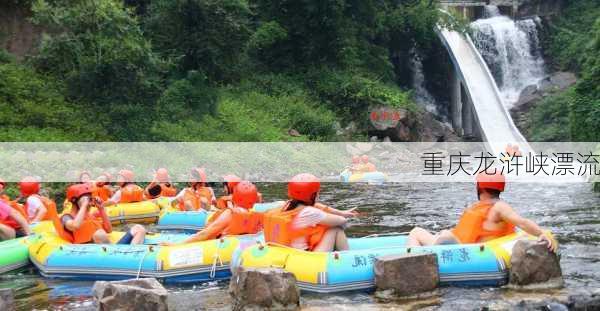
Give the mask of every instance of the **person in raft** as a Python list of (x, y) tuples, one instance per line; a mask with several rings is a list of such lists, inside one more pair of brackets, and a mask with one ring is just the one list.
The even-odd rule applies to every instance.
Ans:
[(103, 207), (114, 205), (120, 203), (126, 203), (139, 202), (144, 200), (144, 190), (133, 182), (134, 180), (134, 173), (129, 170), (120, 170), (117, 179), (117, 183), (120, 189), (116, 191), (109, 200), (103, 203)]
[(362, 155), (361, 158), (361, 162), (362, 172), (375, 172), (376, 170), (376, 169), (375, 165), (370, 162), (369, 161), (369, 157), (366, 155)]
[(206, 185), (206, 176), (205, 171), (201, 168), (195, 168), (190, 171), (189, 187), (182, 189), (176, 197), (180, 210), (185, 211), (196, 211), (201, 209), (208, 210), (217, 202), (212, 188)]
[(48, 209), (57, 207), (52, 200), (39, 194), (40, 190), (40, 182), (34, 177), (29, 176), (23, 178), (19, 183), (20, 196), (25, 200), (24, 208), (28, 217), (28, 221), (32, 223), (44, 220), (49, 220), (47, 213)]
[(358, 155), (354, 155), (351, 160), (351, 164), (349, 167), (349, 171), (350, 169), (351, 173), (360, 173), (361, 167), (360, 162), (360, 158)]
[(262, 230), (262, 224), (263, 214), (251, 211), (254, 204), (258, 202), (258, 192), (256, 186), (248, 181), (241, 181), (234, 189), (232, 197), (233, 207), (228, 207), (217, 212), (209, 221), (207, 227), (180, 243), (173, 243), (165, 242), (160, 245), (169, 246), (216, 239), (223, 236), (230, 235), (255, 234)]
[(305, 173), (294, 176), (288, 183), (288, 200), (283, 207), (267, 212), (264, 217), (265, 241), (293, 247), (302, 250), (328, 252), (335, 250), (341, 251), (349, 249), (348, 242), (344, 230), (348, 218), (358, 216), (357, 212), (352, 209), (344, 211), (338, 210), (317, 202), (320, 186), (320, 180), (313, 175)]
[(0, 199), (0, 241), (8, 240), (20, 237), (29, 235), (31, 233), (25, 212), (21, 209), (11, 207), (8, 202)]
[(111, 179), (112, 175), (106, 172), (96, 178), (96, 180), (94, 183), (93, 195), (99, 199), (103, 202), (108, 201), (113, 195), (113, 189), (110, 184)]
[(146, 199), (154, 199), (160, 197), (175, 197), (177, 194), (177, 190), (170, 181), (170, 177), (167, 169), (163, 168), (157, 169), (151, 182), (144, 190), (144, 195)]
[[(99, 200), (92, 196), (93, 190), (93, 186), (88, 183), (83, 184), (75, 184), (68, 187), (66, 197), (72, 205), (71, 212), (63, 215), (59, 219), (57, 215), (53, 220), (59, 236), (68, 241), (75, 244), (84, 244), (92, 242), (98, 244), (109, 244), (110, 242), (108, 235), (112, 230), (112, 226), (104, 208)], [(144, 227), (140, 225), (134, 225), (116, 244), (140, 244), (144, 242), (146, 231)], [(92, 215), (89, 211), (92, 206), (96, 206), (98, 210), (98, 215)]]
[(549, 249), (555, 253), (557, 247), (557, 243), (549, 232), (543, 230), (534, 222), (517, 214), (508, 203), (500, 199), (500, 193), (505, 190), (505, 176), (498, 172), (490, 173), (483, 171), (476, 176), (476, 188), (478, 196), (478, 201), (464, 211), (456, 227), (450, 230), (445, 230), (435, 235), (421, 228), (417, 227), (410, 232), (407, 243), (407, 247), (447, 244), (480, 243), (514, 233), (517, 227), (547, 243)]
[[(233, 207), (232, 199), (232, 195), (236, 186), (243, 180), (239, 176), (229, 174), (223, 177), (224, 182), (223, 183), (223, 191), (224, 195), (218, 198), (216, 202), (217, 209), (224, 209), (228, 207)], [(257, 203), (263, 203), (262, 195), (259, 191), (258, 194), (258, 199)]]

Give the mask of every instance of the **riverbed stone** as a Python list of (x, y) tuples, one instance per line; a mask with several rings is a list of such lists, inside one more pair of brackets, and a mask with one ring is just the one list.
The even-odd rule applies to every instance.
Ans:
[(167, 300), (168, 294), (167, 290), (154, 278), (146, 278), (142, 279), (136, 279), (121, 281), (96, 281), (93, 288), (93, 294), (98, 302), (98, 310), (104, 311), (113, 310), (156, 310), (164, 311), (168, 310)]
[(6, 289), (0, 289), (0, 310), (6, 311), (10, 311), (15, 310), (14, 294), (13, 289), (8, 288)]
[(510, 272), (509, 277), (509, 283), (513, 286), (532, 286), (548, 284), (548, 287), (562, 287), (564, 283), (561, 270), (559, 257), (554, 253), (548, 250), (546, 243), (532, 240), (521, 240), (515, 244), (512, 251)]
[(387, 294), (392, 293), (397, 296), (409, 296), (432, 291), (436, 289), (439, 283), (439, 269), (436, 255), (432, 253), (416, 254), (409, 254), (390, 255), (382, 256), (377, 258), (374, 266), (375, 281), (375, 285), (378, 292), (382, 291)]
[(232, 301), (232, 310), (249, 310), (262, 309), (285, 310), (297, 310), (300, 306), (300, 292), (293, 274), (282, 269), (276, 268), (250, 268), (238, 267), (234, 272), (230, 282), (229, 291)]

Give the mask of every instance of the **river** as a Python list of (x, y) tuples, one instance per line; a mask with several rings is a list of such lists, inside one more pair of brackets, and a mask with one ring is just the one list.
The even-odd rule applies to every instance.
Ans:
[[(503, 196), (517, 211), (556, 233), (560, 242), (561, 263), (566, 283), (566, 289), (533, 293), (523, 293), (501, 288), (442, 288), (437, 296), (429, 300), (414, 302), (379, 302), (372, 294), (359, 292), (330, 295), (302, 294), (302, 308), (311, 310), (352, 309), (390, 309), (424, 308), (453, 310), (474, 309), (486, 305), (520, 299), (552, 297), (573, 293), (582, 288), (600, 288), (600, 196), (590, 191), (590, 185), (580, 183), (559, 185), (539, 184), (510, 184)], [(378, 186), (333, 183), (324, 185), (320, 200), (339, 208), (357, 208), (364, 214), (361, 218), (353, 219), (347, 232), (354, 237), (377, 233), (409, 231), (416, 224), (434, 230), (449, 228), (455, 223), (462, 209), (476, 198), (473, 184), (424, 183), (412, 184), (389, 184)], [(94, 302), (90, 295), (92, 282), (53, 280), (42, 278), (32, 269), (21, 272), (0, 276), (0, 288), (11, 287), (15, 289), (18, 310), (45, 309), (55, 310), (94, 309)], [(169, 286), (171, 308), (177, 310), (214, 309), (229, 309), (229, 297), (227, 291), (227, 282), (215, 282), (191, 286), (177, 287)], [(283, 199), (285, 192), (283, 184), (263, 184), (260, 188), (267, 201)]]

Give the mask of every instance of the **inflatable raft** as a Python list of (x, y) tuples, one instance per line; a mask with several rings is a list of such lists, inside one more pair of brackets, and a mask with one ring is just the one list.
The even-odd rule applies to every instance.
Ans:
[[(112, 280), (136, 277), (150, 277), (157, 278), (169, 283), (201, 282), (227, 278), (231, 276), (229, 264), (233, 253), (240, 247), (247, 247), (264, 240), (262, 235), (231, 236), (220, 239), (175, 246), (158, 246), (160, 242), (166, 241), (175, 242), (183, 240), (189, 236), (184, 234), (172, 234), (148, 235), (144, 245), (86, 244), (70, 244), (53, 234), (45, 234), (42, 238), (29, 246), (29, 256), (32, 262), (39, 270), (43, 276), (54, 278), (67, 278), (83, 280)], [(114, 244), (124, 233), (114, 232), (109, 235)]]
[(404, 247), (407, 236), (395, 236), (349, 239), (350, 250), (341, 252), (309, 252), (276, 245), (258, 245), (245, 249), (236, 260), (236, 264), (245, 267), (281, 267), (294, 274), (300, 288), (307, 291), (325, 293), (352, 290), (362, 290), (374, 288), (374, 277), (373, 266), (377, 257), (385, 255), (412, 253), (435, 253), (438, 258), (440, 277), (440, 283), (467, 286), (499, 286), (506, 283), (512, 247), (517, 240), (531, 238), (522, 233), (512, 235), (480, 244), (442, 245), (427, 247), (408, 248)]
[[(165, 206), (169, 204), (168, 201), (159, 201), (162, 199), (158, 199), (153, 201), (144, 201), (132, 203), (122, 203), (106, 207), (106, 212), (112, 224), (137, 223), (145, 224), (148, 223), (154, 223), (158, 220), (161, 210), (161, 206)], [(63, 213), (70, 211), (70, 203), (66, 203)], [(94, 208), (91, 212), (95, 212)]]
[(387, 179), (386, 173), (379, 172), (375, 172), (357, 173), (353, 174), (348, 170), (344, 170), (340, 175), (340, 180), (343, 182), (359, 182), (375, 184), (379, 184), (384, 183)]
[(0, 274), (8, 272), (22, 268), (30, 264), (29, 258), (28, 245), (28, 237), (24, 237), (22, 238), (14, 239), (0, 242)]
[[(212, 216), (215, 213), (204, 211), (181, 211), (175, 208), (165, 208), (162, 212), (157, 224), (157, 230), (175, 230), (198, 231), (205, 227), (207, 222)], [(275, 202), (254, 204), (253, 210), (257, 212), (264, 212), (280, 206), (285, 202), (282, 201), (277, 201)]]

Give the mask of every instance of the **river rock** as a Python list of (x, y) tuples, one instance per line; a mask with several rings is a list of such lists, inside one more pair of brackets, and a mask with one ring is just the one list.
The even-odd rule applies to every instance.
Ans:
[(295, 278), (293, 274), (282, 269), (274, 268), (246, 268), (240, 267), (235, 270), (230, 282), (229, 291), (232, 301), (232, 310), (266, 309), (287, 310), (295, 310), (300, 308), (300, 292), (297, 286)]
[(562, 274), (558, 255), (548, 250), (546, 243), (530, 240), (521, 240), (515, 244), (512, 251), (510, 272), (509, 277), (509, 281), (510, 285), (518, 287), (523, 286), (535, 287), (536, 284), (542, 285), (547, 284), (551, 287), (562, 287), (563, 283)]
[(144, 279), (135, 279), (123, 281), (113, 281), (109, 282), (103, 281), (98, 281), (94, 284), (93, 291), (93, 295), (98, 301), (98, 310), (159, 310), (164, 311), (168, 310), (167, 300), (168, 294), (167, 290), (154, 278), (146, 278)]
[(430, 292), (436, 289), (439, 283), (439, 277), (437, 257), (435, 254), (412, 254), (407, 254), (382, 256), (377, 258), (374, 267), (375, 281), (375, 285), (378, 292), (392, 292), (397, 296), (410, 296), (422, 293)]
[(4, 310), (9, 311), (15, 310), (14, 295), (13, 290), (9, 288), (5, 289), (0, 289), (0, 310)]

